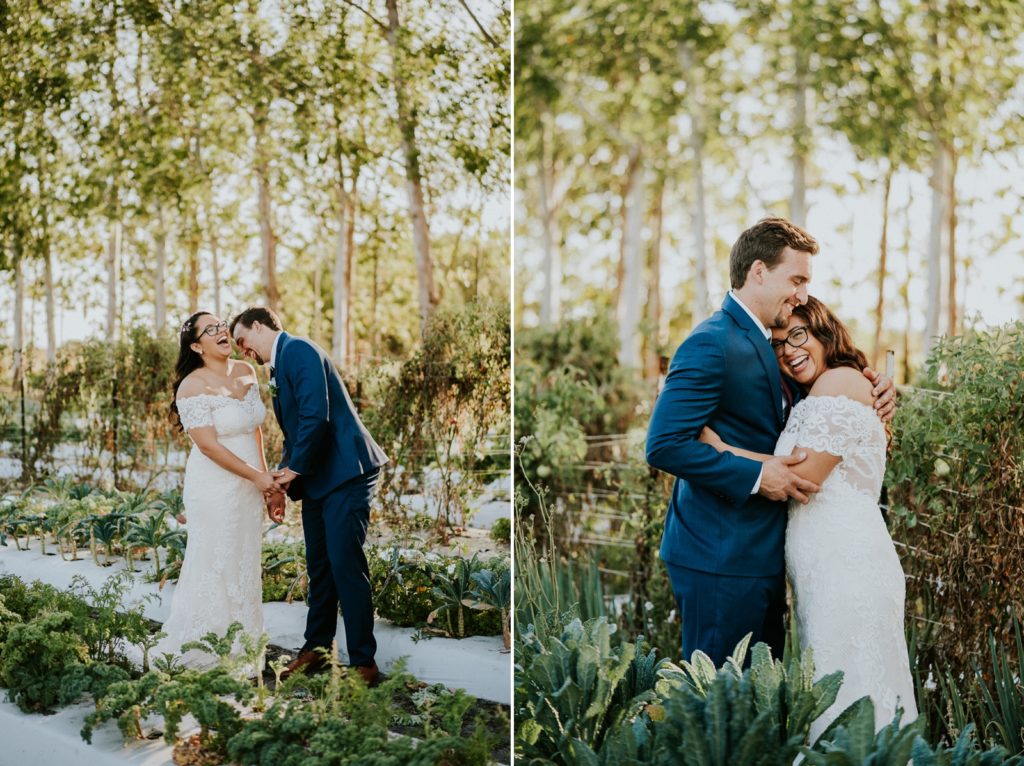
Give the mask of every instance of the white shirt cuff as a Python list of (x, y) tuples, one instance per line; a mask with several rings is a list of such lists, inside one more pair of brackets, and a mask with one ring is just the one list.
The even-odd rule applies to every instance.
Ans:
[(763, 465), (760, 470), (756, 481), (750, 493), (752, 496), (758, 493), (762, 478), (763, 472)]

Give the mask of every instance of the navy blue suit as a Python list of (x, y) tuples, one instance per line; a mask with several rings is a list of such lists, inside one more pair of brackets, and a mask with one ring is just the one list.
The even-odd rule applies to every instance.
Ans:
[(280, 333), (273, 372), (277, 390), (273, 398), (273, 409), (284, 434), (284, 455), (280, 465), (301, 474), (289, 486), (289, 496), (301, 502), (309, 582), (308, 611), (304, 650), (330, 646), (336, 634), (338, 605), (341, 605), (350, 664), (372, 666), (377, 645), (373, 636), (373, 612), (368, 565), (363, 550), (369, 518), (370, 504), (381, 466), (389, 460), (361, 422), (341, 378), (328, 355), (310, 340)]
[(785, 609), (784, 551), (787, 504), (751, 493), (761, 469), (759, 462), (724, 452), (697, 441), (704, 425), (711, 427), (727, 444), (771, 455), (785, 422), (783, 381), (773, 352), (761, 329), (731, 296), (727, 296), (721, 310), (700, 324), (677, 350), (653, 411), (647, 439), (648, 464), (676, 477), (667, 513), (660, 554), (667, 565), (683, 623), (683, 655), (687, 660), (695, 649), (704, 650), (719, 666), (746, 632), (753, 632), (753, 642), (766, 641), (780, 657), (784, 641), (783, 616)]

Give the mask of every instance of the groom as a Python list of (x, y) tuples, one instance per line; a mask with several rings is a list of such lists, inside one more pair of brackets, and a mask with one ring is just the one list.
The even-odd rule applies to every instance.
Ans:
[[(786, 641), (783, 620), (785, 608), (784, 540), (789, 498), (804, 502), (819, 487), (790, 470), (805, 456), (778, 456), (762, 464), (697, 441), (704, 426), (712, 427), (726, 443), (771, 455), (799, 390), (782, 377), (770, 344), (770, 327), (785, 327), (795, 307), (807, 302), (812, 260), (819, 246), (812, 236), (783, 218), (765, 218), (741, 234), (729, 255), (731, 290), (718, 313), (700, 324), (677, 350), (651, 416), (646, 448), (648, 464), (676, 477), (666, 519), (660, 553), (667, 566), (682, 621), (682, 651), (686, 660), (699, 648), (719, 667), (746, 633), (753, 633), (751, 643), (765, 641), (780, 658)], [(865, 370), (875, 386), (876, 411), (885, 420), (894, 409), (892, 380)]]
[[(284, 455), (274, 478), (293, 500), (301, 500), (309, 586), (307, 622), (304, 647), (282, 674), (282, 679), (296, 672), (312, 673), (327, 664), (321, 650), (330, 648), (336, 632), (339, 601), (342, 609), (349, 661), (370, 686), (378, 680), (379, 671), (375, 662), (374, 616), (368, 566), (362, 547), (366, 538), (371, 500), (382, 466), (388, 459), (361, 422), (341, 378), (328, 355), (310, 340), (284, 333), (277, 315), (265, 307), (252, 307), (235, 317), (229, 331), (242, 353), (259, 364), (269, 364), (274, 412), (284, 434)], [(284, 499), (280, 494), (268, 497), (268, 512), (273, 521), (284, 520)]]

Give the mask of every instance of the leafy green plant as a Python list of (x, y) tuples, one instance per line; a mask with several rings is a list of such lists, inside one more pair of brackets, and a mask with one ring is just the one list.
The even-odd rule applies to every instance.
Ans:
[(160, 548), (184, 547), (185, 531), (180, 529), (170, 529), (166, 523), (166, 517), (169, 510), (167, 506), (162, 506), (153, 513), (141, 513), (130, 517), (124, 539), (127, 545), (133, 547), (140, 547), (151, 551), (154, 564), (154, 577), (159, 580), (163, 573), (160, 561)]
[(497, 610), (501, 617), (502, 633), (506, 650), (511, 648), (510, 619), (511, 599), (511, 569), (505, 569), (498, 573), (488, 569), (484, 569), (470, 574), (474, 584), (471, 595), (476, 600), (466, 604), (472, 609), (492, 609)]
[(9, 697), (24, 711), (48, 711), (61, 701), (62, 679), (73, 666), (85, 663), (88, 657), (87, 647), (77, 634), (78, 623), (70, 612), (58, 611), (44, 614), (10, 628), (0, 654), (0, 684), (8, 688)]
[[(439, 586), (442, 573), (449, 579), (459, 571), (461, 557), (422, 553), (394, 547), (387, 549), (371, 549), (368, 554), (375, 609), (379, 615), (402, 627), (421, 627), (427, 625), (431, 613), (443, 606), (445, 597), (434, 591)], [(497, 610), (475, 610), (467, 608), (463, 615), (464, 635), (494, 635), (501, 632), (501, 619)], [(477, 562), (472, 571), (497, 570), (508, 569), (507, 559), (497, 558)], [(457, 635), (458, 621), (434, 621), (434, 628), (453, 636)]]
[(295, 599), (305, 600), (308, 589), (308, 578), (304, 544), (300, 542), (264, 544), (261, 555), (262, 567), (263, 601), (283, 601), (290, 603)]
[(496, 519), (490, 530), (490, 537), (497, 542), (502, 542), (509, 545), (511, 539), (511, 520), (507, 516)]
[[(473, 574), (482, 570), (482, 565), (475, 553), (470, 561), (459, 557), (446, 570), (435, 570), (434, 575), (435, 585), (432, 592), (442, 601), (427, 617), (427, 622), (432, 623), (438, 616), (446, 615), (449, 634), (461, 637), (466, 636), (464, 607), (473, 602), (472, 596), (474, 589)], [(455, 625), (452, 624), (452, 612), (456, 615)]]
[(560, 634), (543, 643), (535, 636), (526, 634), (521, 641), (533, 649), (527, 657), (517, 657), (515, 683), (517, 734), (517, 753), (524, 758), (555, 759), (563, 764), (575, 763), (583, 746), (592, 751), (598, 748), (605, 733), (603, 728), (614, 698), (615, 690), (628, 673), (636, 653), (635, 645), (628, 643), (612, 646), (612, 634), (616, 627), (603, 617), (584, 623), (576, 618)]

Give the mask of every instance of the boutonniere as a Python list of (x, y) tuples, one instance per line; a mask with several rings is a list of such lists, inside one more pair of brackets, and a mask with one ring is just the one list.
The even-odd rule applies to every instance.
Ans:
[(269, 392), (272, 398), (276, 398), (278, 395), (278, 387), (275, 379), (270, 379), (268, 386)]

